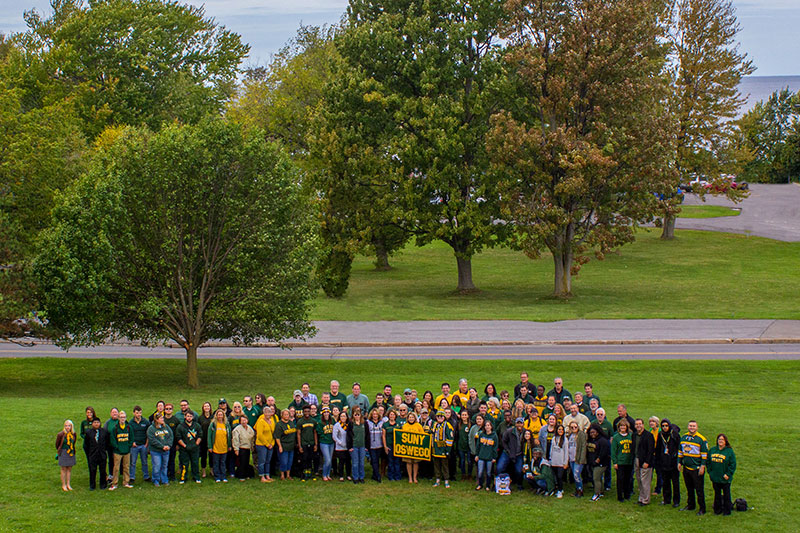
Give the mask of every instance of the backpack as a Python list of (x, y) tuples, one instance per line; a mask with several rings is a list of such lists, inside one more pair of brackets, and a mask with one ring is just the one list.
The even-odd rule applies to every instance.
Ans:
[(747, 511), (748, 509), (748, 505), (745, 499), (741, 498), (737, 498), (734, 502), (734, 506), (735, 510), (740, 511)]

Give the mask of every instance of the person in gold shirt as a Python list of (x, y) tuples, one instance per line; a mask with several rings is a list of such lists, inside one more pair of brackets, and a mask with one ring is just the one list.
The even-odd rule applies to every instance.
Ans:
[(226, 418), (226, 414), (223, 409), (219, 409), (215, 412), (214, 419), (209, 426), (207, 438), (210, 447), (212, 462), (212, 469), (215, 478), (215, 482), (227, 482), (226, 456), (231, 449), (231, 427)]
[[(425, 432), (423, 426), (418, 422), (416, 414), (413, 411), (409, 413), (406, 421), (402, 428), (403, 431), (409, 432), (420, 433), (420, 434)], [(418, 483), (419, 459), (404, 458), (403, 461), (406, 464), (409, 481), (409, 483)]]
[(270, 464), (273, 452), (275, 441), (273, 433), (275, 429), (278, 419), (272, 407), (267, 406), (257, 420), (254, 426), (254, 430), (256, 434), (256, 439), (255, 443), (256, 455), (257, 472), (260, 477), (262, 482), (267, 483), (273, 482), (270, 476)]

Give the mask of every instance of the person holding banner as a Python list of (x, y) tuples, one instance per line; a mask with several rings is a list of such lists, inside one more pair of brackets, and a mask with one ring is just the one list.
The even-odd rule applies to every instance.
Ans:
[(476, 460), (478, 467), (478, 483), (475, 490), (480, 490), (484, 486), (488, 492), (491, 490), (491, 481), (493, 473), (493, 466), (495, 465), (498, 453), (499, 443), (499, 439), (494, 430), (491, 419), (487, 419), (484, 423), (484, 428), (478, 435)]
[(449, 467), (448, 456), (452, 448), (454, 431), (452, 426), (449, 421), (445, 420), (445, 413), (442, 409), (436, 412), (435, 419), (432, 429), (432, 444), (433, 448), (432, 452), (434, 472), (436, 480), (433, 487), (438, 487), (444, 478), (445, 488), (450, 488), (449, 481)]
[[(416, 412), (409, 412), (405, 423), (402, 428), (402, 431), (421, 434), (425, 434), (422, 425), (417, 420)], [(418, 483), (419, 459), (407, 458), (403, 458), (403, 462), (406, 463), (407, 471), (409, 479), (409, 483)]]

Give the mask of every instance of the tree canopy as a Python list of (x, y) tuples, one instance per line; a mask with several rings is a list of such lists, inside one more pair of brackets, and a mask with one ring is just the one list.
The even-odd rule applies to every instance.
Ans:
[(245, 344), (261, 338), (279, 341), (287, 337), (301, 337), (312, 330), (306, 318), (311, 291), (310, 277), (314, 258), (314, 234), (308, 201), (301, 192), (294, 167), (277, 146), (268, 143), (260, 131), (243, 132), (240, 127), (218, 119), (206, 119), (196, 126), (173, 125), (154, 133), (145, 128), (111, 129), (101, 136), (89, 172), (75, 184), (65, 202), (56, 209), (53, 225), (46, 233), (35, 266), (45, 316), (60, 335), (57, 341), (63, 346), (100, 343), (120, 336), (155, 344), (171, 339), (186, 349), (189, 386), (198, 386), (197, 348), (208, 339), (228, 339)]
[(648, 0), (623, 0), (607, 3), (584, 0), (556, 0), (544, 2), (516, 0), (508, 4), (513, 13), (506, 32), (509, 43), (506, 61), (519, 80), (521, 96), (526, 102), (515, 111), (504, 111), (494, 116), (490, 144), (495, 165), (506, 177), (503, 190), (504, 218), (515, 223), (517, 244), (529, 255), (537, 258), (541, 250), (548, 249), (554, 258), (554, 296), (565, 297), (572, 295), (571, 278), (595, 249), (597, 257), (633, 239), (636, 224), (652, 219), (654, 209), (653, 194), (667, 183), (673, 182), (674, 132), (667, 104), (666, 54), (660, 2)]

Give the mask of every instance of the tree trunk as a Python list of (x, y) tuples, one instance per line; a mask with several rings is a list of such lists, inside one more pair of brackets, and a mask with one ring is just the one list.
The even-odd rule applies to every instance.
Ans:
[(199, 382), (197, 358), (197, 345), (186, 343), (184, 345), (186, 350), (187, 362), (187, 383), (189, 387), (195, 389), (199, 388)]
[(554, 266), (555, 266), (554, 275), (554, 291), (553, 295), (558, 298), (567, 298), (572, 296), (571, 289), (571, 268), (573, 260), (572, 252), (567, 251), (553, 252)]
[(387, 250), (382, 241), (378, 241), (373, 243), (376, 253), (376, 260), (375, 264), (376, 270), (381, 271), (387, 271), (392, 269), (389, 263), (389, 256)]
[(665, 215), (663, 219), (662, 228), (662, 233), (660, 238), (663, 240), (671, 240), (675, 238), (674, 234), (675, 230), (676, 218), (674, 215)]
[(458, 282), (457, 291), (462, 292), (472, 292), (477, 291), (477, 289), (473, 282), (472, 278), (471, 259), (463, 259), (457, 255), (456, 255), (458, 271)]

